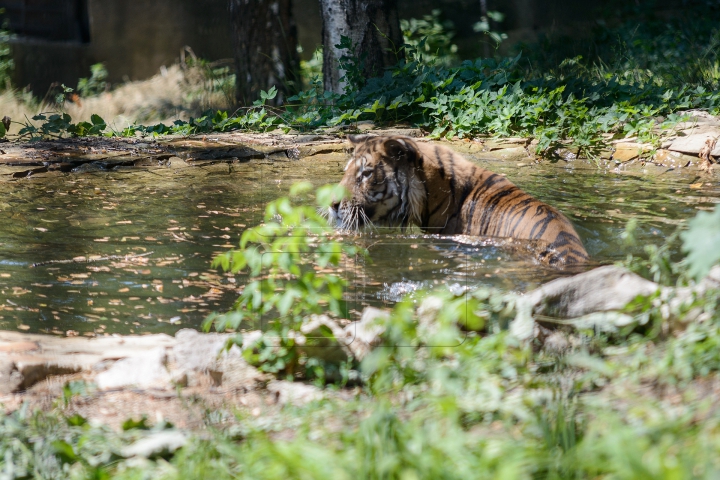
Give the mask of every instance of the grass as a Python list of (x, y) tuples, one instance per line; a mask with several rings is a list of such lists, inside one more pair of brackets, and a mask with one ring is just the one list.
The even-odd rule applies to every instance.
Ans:
[[(638, 299), (627, 309), (639, 324), (614, 333), (560, 332), (569, 347), (551, 350), (538, 341), (520, 342), (504, 328), (515, 313), (512, 298), (501, 292), (473, 291), (471, 309), (463, 309), (465, 299), (445, 298), (443, 314), (431, 328), (417, 323), (410, 301), (399, 303), (387, 327), (383, 346), (356, 366), (360, 385), (350, 401), (331, 396), (301, 407), (286, 406), (275, 415), (257, 417), (241, 409), (234, 411), (240, 427), (222, 428), (208, 415), (205, 432), (196, 432), (186, 447), (163, 457), (149, 459), (123, 458), (122, 448), (149, 433), (140, 427), (118, 432), (65, 415), (61, 408), (49, 413), (18, 411), (0, 416), (0, 478), (98, 478), (409, 479), (495, 478), (500, 479), (637, 479), (719, 478), (720, 468), (720, 413), (716, 401), (720, 379), (720, 291), (712, 290), (687, 305), (675, 306), (656, 298)], [(520, 58), (467, 62), (454, 68), (426, 62), (400, 63), (381, 79), (372, 79), (352, 93), (330, 97), (311, 87), (283, 110), (269, 109), (262, 102), (239, 115), (213, 114), (161, 127), (135, 127), (123, 130), (126, 134), (277, 129), (313, 130), (370, 118), (379, 123), (407, 122), (430, 130), (437, 136), (528, 135), (537, 139), (540, 150), (571, 143), (590, 154), (609, 137), (635, 136), (654, 143), (660, 130), (674, 126), (680, 110), (697, 107), (719, 114), (715, 52), (690, 47), (712, 46), (717, 34), (704, 26), (703, 10), (694, 10), (697, 27), (654, 16), (641, 24), (623, 23), (601, 27), (594, 37), (567, 47), (571, 60), (547, 59), (527, 48)], [(716, 243), (702, 240), (717, 237), (719, 210), (696, 217), (685, 232), (670, 239), (682, 243), (687, 256), (679, 263), (670, 261), (668, 245), (646, 247), (650, 260), (630, 259), (632, 268), (667, 285), (692, 285), (718, 259)], [(454, 323), (462, 313), (485, 333), (461, 332)], [(563, 40), (548, 39), (552, 52)]]
[[(682, 305), (653, 296), (634, 300), (624, 311), (635, 319), (633, 326), (610, 333), (564, 330), (554, 332), (567, 346), (553, 348), (539, 339), (520, 342), (505, 327), (516, 315), (517, 295), (482, 288), (461, 296), (435, 291), (443, 307), (431, 322), (418, 321), (412, 299), (400, 302), (384, 325), (383, 344), (351, 367), (356, 371), (354, 387), (337, 396), (340, 385), (325, 385), (326, 398), (300, 406), (287, 405), (267, 414), (229, 405), (226, 412), (208, 409), (204, 429), (193, 433), (188, 444), (174, 452), (150, 458), (124, 457), (125, 447), (156, 432), (174, 427), (163, 423), (150, 427), (144, 421), (126, 422), (120, 432), (64, 412), (70, 394), (86, 390), (76, 383), (66, 386), (66, 398), (52, 413), (18, 411), (0, 416), (0, 478), (77, 478), (178, 479), (182, 478), (323, 479), (452, 479), (459, 478), (536, 479), (655, 479), (716, 478), (720, 471), (720, 410), (716, 401), (720, 383), (720, 290), (710, 290)], [(652, 273), (655, 264), (670, 264), (671, 275), (660, 278), (668, 285), (693, 286), (695, 269), (715, 246), (695, 241), (699, 235), (712, 236), (720, 232), (719, 207), (713, 214), (703, 213), (690, 222), (682, 237), (683, 249), (690, 254), (680, 262), (670, 262), (667, 246), (654, 247), (655, 254), (642, 268)], [(308, 207), (294, 207), (284, 198), (268, 207), (268, 218), (281, 209), (285, 216), (308, 215), (308, 227), (318, 224)], [(320, 253), (332, 240), (304, 234), (302, 218), (296, 218), (292, 242), (313, 241)], [(223, 257), (228, 262), (253, 264), (247, 253), (256, 249), (249, 234), (246, 247)], [(277, 255), (272, 262), (292, 267), (297, 262)], [(300, 297), (293, 306), (312, 305), (319, 300)], [(278, 356), (251, 360), (273, 366)], [(225, 412), (237, 416), (233, 426), (224, 424)], [(461, 330), (457, 324), (474, 325), (481, 333)], [(264, 239), (268, 246), (278, 239)]]

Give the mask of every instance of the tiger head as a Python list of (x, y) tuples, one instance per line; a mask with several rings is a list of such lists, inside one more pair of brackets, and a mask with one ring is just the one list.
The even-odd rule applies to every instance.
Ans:
[(357, 230), (364, 225), (375, 226), (400, 227), (404, 230), (410, 222), (418, 222), (420, 209), (420, 199), (418, 194), (423, 188), (418, 188), (415, 170), (419, 152), (414, 141), (406, 137), (389, 137), (351, 136), (350, 140), (355, 146), (354, 154), (345, 167), (345, 173), (340, 183), (349, 193), (348, 198), (332, 204), (329, 209), (329, 219), (336, 228), (348, 230)]

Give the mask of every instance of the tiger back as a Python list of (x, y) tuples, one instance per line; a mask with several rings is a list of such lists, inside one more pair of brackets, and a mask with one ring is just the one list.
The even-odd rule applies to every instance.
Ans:
[(410, 224), (418, 225), (424, 232), (448, 235), (488, 236), (532, 240), (546, 246), (538, 251), (539, 261), (554, 266), (586, 263), (588, 256), (578, 235), (570, 221), (555, 208), (530, 196), (504, 177), (478, 166), (445, 146), (415, 141), (407, 137), (379, 137), (357, 136), (350, 139), (355, 145), (354, 155), (348, 163), (341, 183), (351, 194), (350, 198), (330, 206), (330, 217), (338, 227), (355, 229), (364, 224), (406, 227)]

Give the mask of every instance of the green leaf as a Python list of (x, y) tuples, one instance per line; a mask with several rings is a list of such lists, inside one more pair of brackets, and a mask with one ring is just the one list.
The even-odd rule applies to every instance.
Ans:
[(128, 419), (122, 423), (121, 427), (123, 431), (127, 431), (133, 429), (146, 430), (151, 429), (147, 422), (147, 418), (144, 414), (140, 420)]
[(54, 440), (51, 444), (56, 454), (63, 463), (73, 463), (78, 462), (79, 458), (74, 451), (72, 447), (68, 442), (61, 440)]
[(699, 212), (693, 219), (688, 222), (688, 230), (681, 233), (683, 243), (682, 250), (687, 253), (686, 258), (688, 266), (688, 274), (696, 280), (704, 278), (712, 267), (720, 261), (720, 206), (716, 206), (714, 212)]
[(87, 424), (87, 420), (84, 417), (77, 413), (75, 413), (75, 414), (71, 416), (66, 418), (66, 422), (71, 426), (82, 426)]
[(102, 125), (103, 127), (107, 124), (106, 123), (100, 116), (96, 114), (92, 114), (91, 117), (91, 121), (94, 125), (98, 125), (98, 126)]

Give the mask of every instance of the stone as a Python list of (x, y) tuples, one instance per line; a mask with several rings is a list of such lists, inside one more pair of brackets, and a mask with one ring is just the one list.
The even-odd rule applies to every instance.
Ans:
[(390, 317), (390, 312), (373, 307), (365, 307), (359, 321), (353, 322), (346, 326), (344, 330), (347, 346), (350, 350), (355, 358), (360, 361), (376, 346), (380, 343), (382, 335), (386, 328), (380, 323)]
[(521, 137), (509, 137), (511, 138), (495, 139), (488, 139), (483, 142), (483, 146), (486, 151), (502, 150), (503, 149), (515, 148), (519, 146), (523, 147), (523, 148), (530, 144), (531, 140), (529, 138)]
[(171, 156), (167, 161), (166, 165), (170, 168), (176, 169), (187, 168), (191, 166), (186, 162), (184, 160), (177, 156)]
[(532, 307), (533, 315), (539, 314), (557, 318), (574, 318), (598, 312), (616, 311), (623, 308), (638, 295), (651, 295), (659, 289), (658, 285), (635, 274), (623, 268), (610, 265), (601, 267), (570, 277), (557, 279), (547, 283), (535, 290), (528, 293), (525, 297)]
[(20, 356), (11, 356), (16, 374), (15, 378), (22, 378), (22, 380), (17, 386), (15, 391), (25, 390), (51, 376), (72, 374), (80, 372), (83, 369), (80, 364), (74, 363), (72, 359), (55, 358), (51, 359), (44, 356), (35, 356), (27, 354)]
[[(206, 372), (213, 367), (218, 357), (222, 353), (227, 356), (227, 352), (223, 352), (226, 344), (231, 335), (214, 333), (204, 334), (192, 329), (181, 329), (175, 335), (176, 342), (172, 349), (173, 360), (177, 369), (201, 372)], [(239, 354), (240, 350), (237, 346), (233, 346), (231, 350)]]
[[(695, 133), (689, 135), (676, 138), (668, 148), (668, 150), (689, 154), (698, 155), (702, 149), (706, 147), (706, 143), (708, 140), (713, 141), (716, 139), (720, 138), (720, 128), (712, 128), (703, 132)], [(720, 143), (719, 141), (709, 155), (717, 157), (720, 156)]]
[(3, 344), (0, 344), (0, 352), (8, 353), (9, 352), (20, 352), (35, 351), (39, 349), (39, 346), (37, 342), (27, 341), (21, 341), (19, 342)]
[(419, 138), (424, 136), (422, 130), (418, 128), (384, 128), (374, 132), (379, 135), (384, 136), (404, 136), (414, 138)]
[(242, 357), (229, 356), (218, 359), (209, 371), (209, 373), (215, 385), (222, 388), (226, 391), (251, 391), (259, 388), (270, 380), (271, 376), (262, 372), (253, 366), (247, 363)]
[(319, 388), (305, 384), (280, 380), (274, 380), (268, 383), (267, 388), (268, 392), (275, 395), (276, 402), (281, 405), (285, 405), (290, 404), (296, 406), (302, 406), (313, 401), (319, 400), (323, 398), (323, 392)]
[(136, 442), (121, 449), (121, 455), (126, 458), (135, 457), (154, 458), (168, 455), (183, 447), (187, 443), (188, 439), (187, 435), (177, 430), (166, 430), (152, 433)]
[(147, 352), (122, 359), (117, 361), (108, 369), (98, 374), (95, 378), (95, 382), (100, 390), (106, 390), (127, 387), (164, 389), (169, 389), (173, 387), (170, 374), (165, 365), (167, 356), (164, 348), (157, 348)]
[(663, 148), (658, 150), (652, 159), (652, 162), (656, 164), (668, 167), (687, 167), (699, 161), (698, 157), (687, 155), (682, 153), (669, 150)]
[(307, 355), (309, 357), (322, 359), (326, 362), (337, 364), (347, 361), (352, 358), (352, 352), (345, 341), (346, 333), (339, 325), (326, 315), (311, 315), (310, 320), (301, 327), (300, 332), (301, 336), (296, 339), (296, 348), (299, 353)]
[(483, 152), (477, 156), (481, 156), (503, 160), (510, 161), (533, 160), (529, 155), (525, 147), (520, 147), (516, 146), (516, 147), (497, 149), (487, 152)]
[(437, 326), (436, 319), (444, 304), (443, 298), (431, 295), (423, 299), (416, 311), (418, 320), (418, 331), (427, 334), (433, 334)]
[(101, 362), (124, 358), (166, 344), (171, 337), (164, 335), (86, 338), (67, 338), (7, 331), (0, 331), (0, 350), (3, 354), (3, 373), (0, 377), (8, 382), (1, 389), (6, 392), (25, 390), (51, 376), (72, 374), (83, 371), (90, 371)]
[[(176, 343), (172, 350), (172, 358), (175, 369), (170, 373), (176, 383), (193, 386), (201, 382), (197, 374), (208, 374), (216, 386), (221, 386), (226, 390), (250, 390), (267, 381), (268, 376), (247, 363), (242, 356), (242, 351), (237, 345), (233, 345), (229, 350), (225, 349), (226, 343), (235, 334), (201, 333), (192, 329), (182, 329), (176, 333)], [(249, 345), (260, 336), (261, 332), (247, 332), (243, 337), (243, 345)]]
[(362, 131), (366, 131), (373, 130), (377, 127), (376, 126), (375, 122), (368, 120), (364, 120), (366, 121), (361, 121), (357, 122), (356, 126), (357, 130)]
[(19, 391), (23, 382), (23, 376), (17, 371), (13, 362), (3, 358), (0, 362), (0, 395), (3, 395)]
[(615, 151), (612, 156), (613, 160), (623, 163), (634, 159), (639, 157), (644, 151), (649, 150), (642, 144), (633, 143), (627, 142), (616, 144)]

